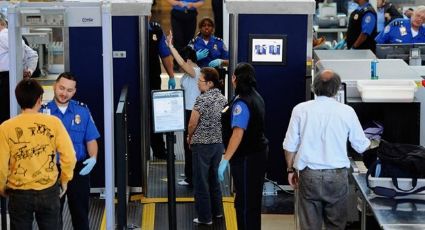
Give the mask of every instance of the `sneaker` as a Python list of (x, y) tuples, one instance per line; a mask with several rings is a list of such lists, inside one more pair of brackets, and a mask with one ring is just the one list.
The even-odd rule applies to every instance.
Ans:
[(185, 186), (189, 186), (190, 185), (186, 180), (182, 180), (177, 183), (180, 185)]
[(213, 222), (212, 221), (206, 222), (201, 222), (197, 219), (199, 218), (195, 218), (194, 220), (193, 218), (193, 222), (196, 224), (213, 225), (212, 224)]

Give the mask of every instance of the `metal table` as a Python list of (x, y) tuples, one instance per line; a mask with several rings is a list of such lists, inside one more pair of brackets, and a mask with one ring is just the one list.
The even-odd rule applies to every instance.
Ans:
[(391, 199), (375, 195), (366, 185), (365, 173), (352, 173), (356, 186), (361, 191), (362, 205), (361, 229), (366, 230), (366, 204), (370, 207), (378, 223), (382, 229), (389, 230), (414, 230), (425, 229), (425, 195), (412, 195)]

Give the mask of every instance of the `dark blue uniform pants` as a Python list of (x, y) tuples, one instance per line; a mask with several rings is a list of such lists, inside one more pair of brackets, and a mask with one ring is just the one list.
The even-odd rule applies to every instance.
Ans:
[[(78, 161), (74, 170), (74, 176), (72, 180), (68, 184), (68, 188), (66, 194), (68, 200), (68, 204), (71, 215), (73, 227), (77, 230), (89, 230), (89, 223), (88, 219), (89, 207), (90, 182), (89, 175), (83, 176), (79, 175), (80, 170), (86, 165), (81, 164), (84, 161)], [(65, 201), (65, 196), (63, 196), (61, 200), (61, 212)]]
[(171, 23), (173, 34), (174, 41), (174, 45), (179, 52), (183, 47), (187, 46), (190, 41), (195, 35), (197, 19), (197, 11), (193, 10), (181, 11), (172, 9), (171, 14)]
[(260, 153), (253, 153), (249, 155), (231, 160), (230, 167), (234, 182), (236, 193), (235, 202), (238, 230), (261, 230), (261, 211), (262, 195), (265, 172), (266, 160), (266, 152)]

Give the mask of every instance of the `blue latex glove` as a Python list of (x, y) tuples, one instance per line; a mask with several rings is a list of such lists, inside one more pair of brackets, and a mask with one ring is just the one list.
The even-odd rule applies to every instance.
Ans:
[(207, 57), (209, 53), (208, 49), (200, 49), (202, 50), (198, 50), (196, 53), (197, 59), (198, 61), (203, 59)]
[(228, 165), (228, 160), (222, 159), (219, 165), (218, 172), (218, 176), (220, 181), (224, 181), (224, 172), (225, 172)]
[(172, 78), (170, 77), (168, 81), (168, 89), (175, 89), (176, 85), (176, 82), (174, 77)]
[(213, 68), (221, 66), (221, 64), (223, 60), (221, 59), (216, 59), (212, 61), (207, 65), (210, 67), (215, 67)]
[(82, 163), (85, 165), (87, 165), (78, 173), (83, 176), (89, 174), (95, 165), (96, 163), (96, 159), (95, 157), (91, 157), (87, 159)]

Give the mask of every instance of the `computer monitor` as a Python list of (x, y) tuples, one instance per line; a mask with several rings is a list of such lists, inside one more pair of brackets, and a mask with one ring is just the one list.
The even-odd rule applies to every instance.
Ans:
[(405, 61), (406, 63), (410, 63), (409, 62), (410, 49), (415, 46), (412, 44), (377, 44), (376, 47), (376, 56), (380, 59), (401, 59)]

